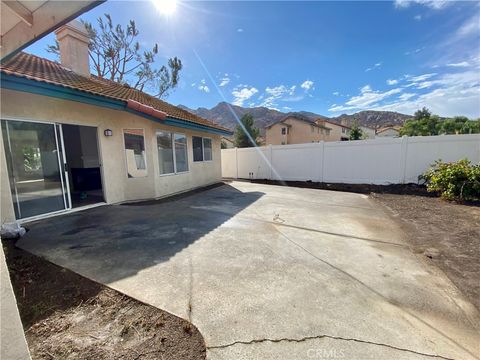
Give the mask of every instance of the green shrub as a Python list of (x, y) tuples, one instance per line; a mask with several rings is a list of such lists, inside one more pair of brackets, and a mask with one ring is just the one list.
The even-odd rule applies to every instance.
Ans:
[(424, 180), (428, 191), (439, 193), (442, 198), (449, 200), (480, 200), (480, 164), (475, 165), (465, 158), (456, 162), (449, 163), (445, 163), (440, 160), (436, 161), (425, 173), (419, 176), (419, 180)]

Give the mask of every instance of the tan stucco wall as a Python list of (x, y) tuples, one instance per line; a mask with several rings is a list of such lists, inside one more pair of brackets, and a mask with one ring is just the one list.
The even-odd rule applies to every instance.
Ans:
[(324, 125), (329, 128), (331, 128), (330, 133), (327, 137), (326, 135), (325, 141), (341, 141), (342, 137), (345, 138), (349, 138), (349, 132), (343, 133), (342, 130), (343, 127), (339, 125), (327, 122), (325, 122)]
[[(99, 151), (102, 164), (103, 186), (104, 196), (107, 203), (115, 203), (125, 201), (160, 197), (221, 181), (221, 165), (220, 136), (212, 134), (167, 126), (149, 120), (123, 111), (112, 110), (91, 105), (32, 94), (2, 89), (1, 94), (2, 107), (1, 112), (2, 119), (32, 120), (70, 124), (98, 126)], [(155, 134), (157, 130), (173, 131), (185, 134), (187, 138), (189, 168), (188, 172), (180, 174), (160, 176), (159, 171)], [(137, 128), (144, 129), (147, 167), (147, 176), (140, 178), (128, 178), (127, 174), (123, 136), (123, 132), (125, 128), (133, 129)], [(1, 174), (1, 211), (2, 221), (14, 221), (14, 215), (10, 190), (5, 160), (3, 143), (0, 148)], [(213, 160), (208, 162), (193, 162), (192, 135), (212, 138)], [(105, 137), (103, 133), (106, 128), (113, 130), (113, 137)]]
[[(312, 125), (300, 120), (293, 118), (287, 118), (281, 123), (277, 123), (266, 129), (266, 145), (281, 145), (283, 140), (287, 144), (297, 144), (324, 141), (326, 136), (326, 132), (323, 128), (323, 134), (322, 129), (317, 126), (313, 126), (314, 130), (312, 133)], [(281, 128), (286, 127), (283, 123), (291, 125), (288, 135), (281, 135)]]
[(390, 128), (376, 134), (376, 137), (398, 137), (399, 135), (399, 131), (395, 129), (391, 128)]

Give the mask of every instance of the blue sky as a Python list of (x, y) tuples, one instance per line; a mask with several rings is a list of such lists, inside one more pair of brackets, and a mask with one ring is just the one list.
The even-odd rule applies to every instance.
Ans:
[[(465, 115), (471, 117), (480, 117), (480, 4), (475, 2), (430, 1), (320, 2), (241, 2), (184, 2), (178, 1), (176, 11), (168, 17), (160, 13), (151, 1), (109, 1), (81, 16), (91, 22), (105, 13), (111, 14), (114, 21), (123, 24), (134, 18), (141, 33), (139, 38), (143, 46), (159, 45), (160, 53), (157, 61), (160, 66), (170, 57), (177, 56), (184, 62), (180, 86), (166, 99), (169, 103), (209, 108), (224, 100), (244, 107), (265, 106), (283, 111), (310, 111), (329, 116), (366, 110), (391, 110), (410, 114), (423, 105), (442, 116)], [(53, 42), (53, 34), (29, 47), (26, 51), (52, 59), (45, 51), (46, 44)]]

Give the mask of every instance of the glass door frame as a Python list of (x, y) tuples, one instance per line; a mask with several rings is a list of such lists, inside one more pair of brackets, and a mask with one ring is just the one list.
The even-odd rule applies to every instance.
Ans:
[[(9, 156), (11, 156), (12, 151), (10, 139), (10, 135), (8, 125), (9, 121), (44, 124), (53, 126), (55, 137), (55, 143), (57, 151), (57, 158), (59, 167), (59, 171), (62, 189), (62, 193), (64, 205), (64, 209), (44, 213), (28, 217), (22, 218), (17, 188), (14, 174), (7, 171), (9, 178), (13, 177), (13, 182), (9, 179), (10, 191), (13, 203), (13, 196), (15, 196), (16, 203), (12, 206), (17, 206), (17, 210), (20, 215), (20, 218), (16, 218), (17, 221), (23, 222), (67, 211), (72, 209), (71, 199), (67, 169), (66, 158), (61, 123), (21, 118), (17, 118), (5, 116), (1, 116), (0, 120), (7, 122), (5, 127), (7, 134)], [(5, 149), (5, 143), (4, 145), (4, 151)]]

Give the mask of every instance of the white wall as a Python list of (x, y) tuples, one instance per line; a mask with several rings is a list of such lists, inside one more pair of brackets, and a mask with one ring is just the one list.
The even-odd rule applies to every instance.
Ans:
[(426, 170), (438, 159), (445, 161), (455, 161), (466, 157), (474, 163), (480, 163), (480, 134), (471, 135), (454, 135), (419, 137), (381, 138), (357, 141), (341, 142), (324, 142), (308, 144), (282, 145), (255, 148), (227, 149), (222, 149), (222, 177), (227, 178), (243, 178), (341, 183), (385, 184), (410, 183), (418, 183), (418, 176)]

